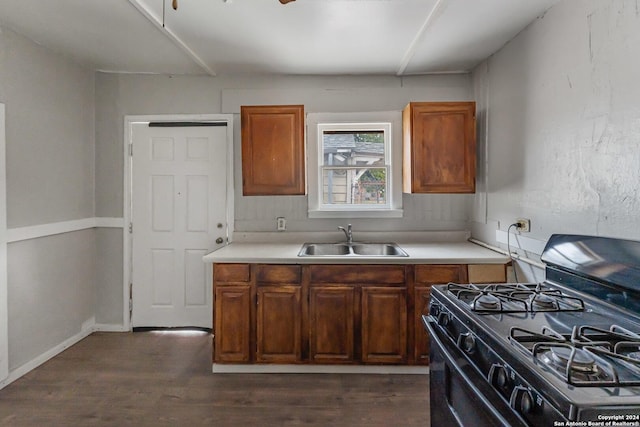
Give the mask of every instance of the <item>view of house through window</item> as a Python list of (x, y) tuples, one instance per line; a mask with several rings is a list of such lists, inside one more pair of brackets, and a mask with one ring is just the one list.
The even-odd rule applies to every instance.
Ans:
[(338, 129), (330, 126), (320, 127), (322, 160), (321, 159), (322, 204), (332, 206), (342, 206), (377, 207), (388, 206), (388, 144), (386, 140), (388, 136), (384, 128), (376, 129), (365, 125), (363, 130), (356, 127), (352, 129)]
[(401, 218), (403, 214), (402, 205), (402, 116), (400, 111), (384, 111), (380, 112), (310, 113), (307, 117), (308, 135), (307, 143), (308, 151), (307, 173), (308, 183), (308, 214), (310, 218)]

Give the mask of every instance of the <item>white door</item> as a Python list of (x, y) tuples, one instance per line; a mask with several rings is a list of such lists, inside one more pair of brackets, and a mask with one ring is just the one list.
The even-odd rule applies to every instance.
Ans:
[(202, 258), (206, 253), (221, 246), (226, 239), (227, 139), (227, 126), (150, 127), (147, 123), (134, 123), (132, 131), (132, 287), (132, 327), (212, 327), (212, 289), (211, 266), (203, 263)]

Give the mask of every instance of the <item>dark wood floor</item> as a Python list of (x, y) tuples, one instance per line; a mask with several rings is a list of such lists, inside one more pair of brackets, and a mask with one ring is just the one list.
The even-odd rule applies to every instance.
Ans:
[(204, 333), (187, 336), (154, 332), (139, 333), (95, 333), (0, 391), (0, 426), (91, 426), (96, 425), (127, 426), (197, 426), (202, 425), (225, 426), (429, 426), (428, 393), (428, 375), (270, 374), (211, 374), (211, 336)]

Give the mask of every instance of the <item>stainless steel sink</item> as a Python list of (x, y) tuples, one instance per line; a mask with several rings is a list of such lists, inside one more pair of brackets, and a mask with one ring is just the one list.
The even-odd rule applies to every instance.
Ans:
[(344, 243), (305, 243), (298, 254), (301, 257), (327, 256), (348, 257), (405, 257), (409, 255), (395, 243), (354, 243), (350, 244)]
[(353, 244), (352, 249), (355, 255), (369, 256), (408, 256), (397, 244), (393, 243), (356, 243), (358, 244)]
[(299, 256), (335, 256), (350, 255), (351, 253), (350, 246), (346, 244), (322, 243), (305, 243), (302, 248), (298, 255)]

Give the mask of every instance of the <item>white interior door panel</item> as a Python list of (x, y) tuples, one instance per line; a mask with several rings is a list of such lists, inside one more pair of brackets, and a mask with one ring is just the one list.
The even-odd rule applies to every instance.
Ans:
[(212, 327), (212, 303), (211, 266), (202, 263), (202, 256), (222, 245), (220, 238), (226, 241), (227, 141), (227, 126), (150, 127), (147, 123), (134, 123), (132, 131), (132, 273), (132, 327)]

